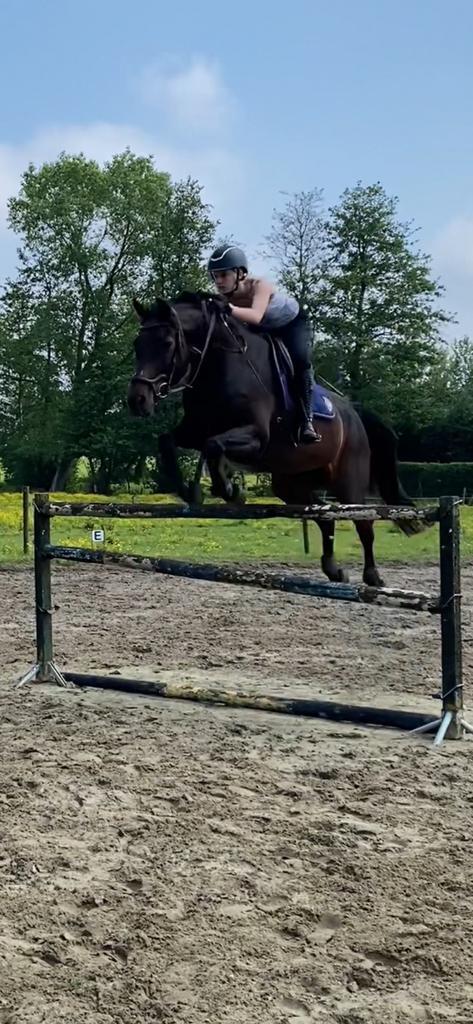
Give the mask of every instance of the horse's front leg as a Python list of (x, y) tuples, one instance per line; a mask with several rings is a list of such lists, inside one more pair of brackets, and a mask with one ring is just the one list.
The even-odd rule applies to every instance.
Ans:
[(228, 462), (246, 466), (251, 465), (260, 458), (267, 443), (267, 439), (259, 428), (253, 424), (232, 429), (208, 439), (204, 447), (203, 454), (207, 464), (212, 484), (212, 494), (216, 497), (220, 497), (229, 502), (242, 502), (242, 494), (238, 483), (232, 480), (227, 470)]
[(193, 481), (186, 482), (182, 474), (178, 459), (178, 447), (192, 450), (193, 446), (189, 441), (188, 434), (181, 424), (172, 432), (160, 435), (158, 443), (162, 471), (168, 482), (169, 489), (187, 503), (199, 505), (202, 501), (202, 494), (200, 484), (200, 478), (202, 467), (202, 462), (199, 463), (199, 472), (195, 476)]

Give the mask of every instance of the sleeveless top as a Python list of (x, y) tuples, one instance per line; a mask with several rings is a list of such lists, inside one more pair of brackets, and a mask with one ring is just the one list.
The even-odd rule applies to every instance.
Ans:
[(267, 308), (263, 318), (259, 326), (264, 330), (271, 331), (285, 326), (297, 317), (300, 310), (299, 304), (295, 298), (276, 291), (271, 297)]

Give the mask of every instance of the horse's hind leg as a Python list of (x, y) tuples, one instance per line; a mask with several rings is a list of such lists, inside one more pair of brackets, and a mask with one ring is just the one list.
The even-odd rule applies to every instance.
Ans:
[(364, 559), (363, 582), (369, 586), (384, 587), (384, 582), (379, 573), (375, 562), (374, 553), (374, 527), (372, 521), (362, 520), (355, 523), (356, 529), (364, 551)]
[[(304, 504), (317, 504), (319, 500), (316, 492), (321, 485), (319, 475), (313, 472), (309, 472), (296, 477), (273, 474), (272, 479), (272, 485), (273, 493), (287, 503)], [(321, 559), (321, 569), (331, 582), (348, 582), (349, 578), (345, 570), (339, 566), (334, 555), (334, 540), (336, 523), (324, 521), (318, 524), (322, 537), (323, 553)]]
[[(356, 458), (346, 452), (339, 468), (339, 478), (335, 485), (335, 492), (338, 499), (341, 503), (352, 504), (364, 504), (369, 488), (369, 459), (357, 463)], [(356, 520), (355, 525), (364, 553), (363, 582), (369, 586), (383, 587), (384, 583), (378, 572), (374, 555), (374, 530), (373, 523), (367, 520)]]

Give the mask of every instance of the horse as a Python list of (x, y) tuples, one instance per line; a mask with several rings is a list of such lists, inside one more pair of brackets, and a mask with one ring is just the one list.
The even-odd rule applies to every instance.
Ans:
[[(302, 445), (295, 441), (292, 416), (283, 400), (274, 340), (234, 320), (224, 299), (209, 294), (184, 292), (171, 302), (159, 298), (149, 308), (135, 298), (132, 303), (140, 326), (134, 343), (135, 366), (126, 397), (131, 415), (144, 417), (153, 415), (157, 403), (172, 394), (182, 394), (184, 415), (176, 429), (159, 437), (159, 453), (172, 491), (191, 504), (199, 500), (198, 491), (184, 481), (178, 462), (178, 448), (198, 451), (208, 467), (213, 495), (233, 504), (243, 500), (239, 485), (232, 478), (232, 469), (271, 474), (272, 493), (285, 503), (307, 505), (320, 503), (320, 493), (327, 490), (343, 504), (364, 504), (373, 487), (387, 504), (415, 506), (399, 482), (396, 435), (379, 416), (356, 406), (337, 392), (325, 391), (332, 417), (317, 421), (322, 442)], [(337, 562), (334, 552), (335, 522), (323, 521), (318, 523), (322, 536), (321, 570), (333, 582), (348, 582), (348, 573)], [(371, 521), (354, 522), (364, 551), (363, 582), (369, 586), (384, 587), (374, 557), (374, 529)], [(413, 520), (396, 524), (407, 536), (420, 531), (422, 524)]]

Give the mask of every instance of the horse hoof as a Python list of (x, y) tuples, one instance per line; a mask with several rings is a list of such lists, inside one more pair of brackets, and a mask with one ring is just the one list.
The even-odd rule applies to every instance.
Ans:
[(241, 506), (245, 504), (246, 500), (245, 494), (241, 486), (237, 483), (233, 483), (232, 487), (232, 491), (230, 501), (234, 504)]
[(189, 505), (201, 505), (203, 502), (203, 498), (202, 491), (199, 485), (196, 485), (192, 483), (185, 484), (185, 486), (181, 494), (181, 496), (184, 502)]
[(213, 483), (211, 487), (210, 493), (212, 497), (227, 502), (229, 501), (229, 497), (228, 487), (226, 483), (220, 482)]
[(334, 563), (327, 561), (326, 563), (322, 557), (321, 564), (322, 570), (328, 578), (330, 582), (347, 583), (349, 582), (349, 576), (346, 570), (339, 567)]
[(385, 584), (384, 581), (380, 576), (376, 569), (369, 569), (364, 572), (363, 576), (363, 580), (366, 585), (372, 587), (380, 588), (384, 588)]
[(191, 483), (188, 487), (188, 491), (187, 498), (188, 504), (192, 505), (199, 506), (203, 504), (203, 494), (201, 486), (199, 484)]

